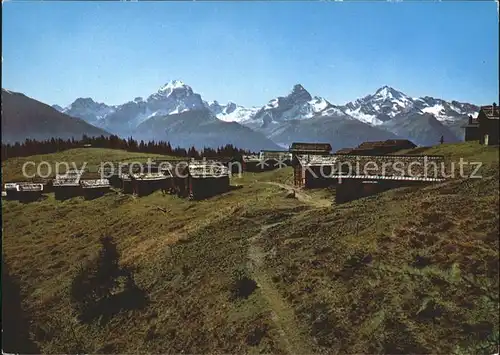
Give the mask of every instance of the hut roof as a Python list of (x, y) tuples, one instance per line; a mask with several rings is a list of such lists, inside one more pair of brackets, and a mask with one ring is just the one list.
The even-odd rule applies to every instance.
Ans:
[(297, 158), (300, 164), (304, 166), (313, 166), (332, 165), (336, 164), (338, 158), (334, 155), (298, 155)]
[(210, 161), (214, 162), (218, 162), (227, 163), (232, 161), (236, 159), (236, 157), (202, 157), (206, 160), (204, 161), (210, 162)]
[(416, 144), (415, 144), (409, 140), (405, 139), (389, 139), (384, 142), (386, 146), (387, 145), (407, 145), (411, 146), (416, 147)]
[(52, 185), (55, 187), (64, 186), (79, 186), (80, 176), (78, 175), (76, 176), (72, 176), (68, 177), (64, 176), (57, 176), (55, 180), (54, 178)]
[(487, 106), (481, 106), (480, 111), (482, 111), (487, 118), (490, 119), (499, 119), (500, 117), (500, 111), (497, 105), (489, 105)]
[(43, 191), (43, 184), (37, 184), (31, 183), (29, 184), (19, 184), (16, 186), (16, 190), (19, 192), (32, 192)]
[(331, 166), (334, 174), (327, 177), (332, 178), (362, 178), (423, 181), (439, 181), (444, 180), (446, 171), (443, 171), (444, 160), (443, 156), (392, 155), (375, 155), (371, 156), (355, 155), (319, 155), (315, 156), (311, 155), (298, 156), (299, 163), (304, 166)]
[(5, 183), (4, 188), (6, 190), (16, 190), (18, 185), (18, 183), (14, 183), (16, 182), (12, 183)]
[(381, 147), (391, 147), (396, 146), (407, 147), (411, 147), (413, 148), (417, 146), (412, 142), (408, 140), (404, 139), (389, 139), (391, 140), (379, 141), (369, 141), (361, 143), (358, 147), (353, 150), (367, 149), (371, 149)]
[(305, 152), (329, 152), (333, 149), (329, 143), (305, 143), (293, 142), (289, 150), (291, 152), (298, 152), (296, 151)]
[(348, 154), (352, 152), (353, 150), (353, 148), (343, 148), (335, 152), (335, 154)]
[(169, 177), (166, 175), (162, 172), (163, 173), (154, 173), (136, 174), (132, 174), (132, 177), (137, 180), (148, 181), (153, 181), (164, 180), (171, 176), (171, 173)]
[(190, 176), (194, 178), (216, 178), (229, 176), (229, 172), (228, 168), (220, 164), (189, 164), (188, 168)]
[(443, 166), (445, 162), (443, 156), (407, 155), (376, 155), (372, 156), (352, 155), (339, 155), (337, 163), (340, 168), (339, 171), (340, 175), (345, 174), (346, 170), (341, 167), (346, 167), (348, 171), (347, 175), (354, 175), (362, 177), (373, 176), (380, 179), (407, 180), (433, 181), (444, 180)]
[(291, 159), (292, 157), (290, 152), (286, 151), (278, 151), (264, 150), (260, 152), (259, 157), (261, 159), (268, 160), (273, 159), (280, 160), (287, 159)]
[(243, 159), (244, 162), (256, 161), (260, 161), (260, 159), (259, 155), (244, 155), (242, 159)]
[(103, 188), (111, 186), (108, 179), (87, 179), (85, 180), (80, 180), (80, 184), (84, 189), (97, 188)]

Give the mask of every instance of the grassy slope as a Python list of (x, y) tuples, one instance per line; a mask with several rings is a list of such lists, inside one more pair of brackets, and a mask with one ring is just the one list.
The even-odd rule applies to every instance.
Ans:
[[(85, 352), (150, 352), (161, 353), (240, 352), (358, 352), (371, 353), (434, 352), (475, 352), (498, 327), (497, 299), (491, 300), (498, 292), (498, 150), (471, 144), (457, 144), (430, 148), (425, 153), (446, 155), (451, 159), (464, 158), (485, 161), (483, 180), (454, 180), (421, 188), (399, 189), (331, 208), (319, 209), (288, 197), (284, 190), (260, 181), (292, 182), (291, 168), (260, 174), (247, 174), (232, 181), (244, 187), (206, 201), (192, 202), (157, 193), (140, 199), (113, 193), (93, 201), (84, 201), (78, 198), (58, 203), (50, 194), (46, 200), (25, 205), (11, 200), (1, 204), (4, 223), (4, 254), (12, 273), (20, 277), (26, 308), (33, 314), (35, 339), (46, 353), (75, 351), (78, 342), (85, 342)], [(109, 232), (117, 239), (123, 263), (136, 267), (136, 282), (147, 291), (151, 302), (146, 310), (119, 314), (104, 326), (75, 324), (69, 305), (67, 287), (79, 264), (96, 251), (98, 236)], [(230, 302), (228, 288), (233, 270), (245, 268), (261, 286), (247, 299)], [(13, 176), (19, 163), (7, 161), (3, 166), (5, 176)], [(81, 158), (91, 151), (94, 161), (102, 159), (96, 151), (81, 150)], [(326, 196), (326, 191), (314, 191), (314, 196)], [(52, 155), (53, 160), (62, 160), (61, 155)]]

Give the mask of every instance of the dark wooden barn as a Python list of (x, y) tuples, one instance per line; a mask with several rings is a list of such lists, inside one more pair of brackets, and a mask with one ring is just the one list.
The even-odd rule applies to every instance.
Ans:
[(263, 161), (273, 168), (282, 168), (291, 165), (292, 161), (292, 153), (287, 151), (267, 150), (261, 150), (259, 156), (259, 160)]
[(332, 148), (329, 143), (307, 143), (293, 142), (289, 149), (289, 152), (292, 153), (292, 157), (298, 155), (330, 155)]
[(189, 163), (188, 168), (188, 181), (189, 198), (191, 199), (198, 200), (210, 197), (229, 191), (230, 183), (229, 172), (228, 168), (220, 164)]
[(341, 203), (371, 195), (394, 188), (407, 186), (420, 185), (444, 181), (448, 173), (443, 156), (390, 155), (372, 156), (356, 156), (340, 155), (336, 163), (335, 173), (331, 175), (332, 179), (336, 180), (335, 197), (335, 203)]
[(230, 184), (230, 175), (228, 167), (219, 162), (193, 161), (188, 164), (179, 165), (172, 171), (174, 184), (174, 192), (181, 197), (188, 197), (191, 199), (198, 200), (211, 197), (228, 191)]
[(405, 186), (424, 184), (443, 181), (448, 173), (442, 156), (391, 155), (366, 155), (368, 156), (340, 154), (336, 155), (315, 156), (303, 155), (297, 156), (298, 165), (294, 165), (294, 182), (297, 187), (310, 188), (318, 188), (330, 186), (335, 186), (335, 202), (341, 203), (390, 189)]
[(17, 197), (19, 201), (26, 202), (36, 201), (42, 197), (44, 185), (40, 183), (36, 184), (37, 183), (27, 183), (25, 184), (18, 184), (16, 187), (17, 193)]
[(130, 174), (121, 174), (120, 178), (122, 186), (121, 186), (123, 193), (128, 194), (133, 194), (134, 192), (134, 190), (131, 177)]
[(80, 180), (80, 184), (82, 189), (82, 193), (85, 199), (94, 199), (100, 197), (109, 192), (111, 187), (110, 183), (108, 179), (87, 179), (83, 180)]
[(168, 172), (159, 172), (161, 173), (138, 174), (124, 175), (122, 180), (123, 182), (123, 193), (129, 193), (134, 194), (138, 196), (145, 196), (159, 190), (166, 191), (170, 190), (172, 186), (172, 175)]
[(495, 102), (493, 105), (481, 107), (477, 118), (479, 125), (480, 143), (486, 145), (499, 145), (499, 110)]
[(83, 195), (79, 182), (73, 179), (60, 179), (62, 178), (53, 180), (53, 188), (56, 200), (63, 200)]
[(325, 187), (335, 183), (335, 181), (329, 177), (334, 171), (336, 164), (338, 158), (334, 155), (309, 155), (296, 155), (294, 158), (295, 163), (293, 164), (294, 174), (294, 183), (296, 187), (313, 188)]
[(120, 172), (118, 163), (114, 163), (113, 166), (100, 167), (98, 171), (99, 175), (100, 175), (100, 179), (107, 179), (109, 182), (110, 186), (117, 188), (118, 188), (122, 185), (121, 178), (121, 170)]
[(469, 115), (468, 119), (468, 123), (465, 125), (461, 127), (464, 128), (464, 140), (467, 141), (480, 141), (481, 137), (479, 129), (479, 122), (470, 115)]
[(204, 162), (209, 163), (215, 162), (220, 163), (224, 166), (228, 168), (231, 174), (241, 174), (243, 171), (243, 156), (225, 157), (214, 157), (204, 156), (202, 161), (206, 161)]
[(471, 115), (469, 117), (468, 125), (462, 126), (465, 130), (465, 141), (475, 141), (479, 140), (480, 144), (487, 145), (499, 145), (499, 131), (500, 111), (495, 102), (493, 105), (485, 106), (481, 107), (477, 118), (473, 119)]
[[(297, 186), (303, 186), (307, 184), (306, 179), (310, 179), (304, 171), (304, 166), (303, 164), (311, 159), (314, 159), (314, 156), (324, 156), (322, 157), (330, 156), (332, 148), (329, 143), (302, 143), (294, 142), (290, 147), (288, 152), (292, 154), (292, 159), (291, 164), (294, 169), (294, 181)], [(303, 172), (306, 175), (302, 176)]]
[(242, 157), (242, 165), (243, 171), (252, 172), (259, 172), (273, 170), (274, 166), (271, 165), (262, 160), (261, 159), (259, 155), (247, 155)]
[(52, 183), (52, 187), (57, 200), (63, 200), (82, 195), (82, 190), (80, 184), (81, 173), (77, 171), (72, 170), (62, 174), (56, 176)]
[(42, 184), (43, 186), (43, 194), (53, 192), (52, 183), (52, 179), (36, 177), (34, 178), (33, 178), (31, 182), (37, 184)]
[(5, 194), (7, 196), (5, 196), (7, 200), (13, 200), (17, 199), (17, 189), (18, 183), (14, 182), (10, 183), (6, 183), (4, 186)]

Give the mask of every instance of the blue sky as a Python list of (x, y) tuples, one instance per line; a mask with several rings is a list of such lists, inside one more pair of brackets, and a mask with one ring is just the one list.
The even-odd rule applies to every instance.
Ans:
[(3, 4), (2, 38), (3, 44), (2, 87), (23, 93), (46, 103), (68, 105), (78, 97), (91, 97), (100, 102), (120, 104), (139, 96), (147, 97), (167, 81), (178, 78), (188, 84), (206, 100), (231, 101), (248, 106), (263, 105), (276, 96), (287, 94), (295, 83), (300, 83), (313, 95), (323, 96), (333, 103), (341, 104), (373, 92), (382, 85), (389, 85), (412, 96), (430, 96), (482, 104), (498, 101), (498, 17), (496, 3), (483, 1), (423, 2), (177, 2), (80, 2), (62, 1), (26, 2), (12, 0)]

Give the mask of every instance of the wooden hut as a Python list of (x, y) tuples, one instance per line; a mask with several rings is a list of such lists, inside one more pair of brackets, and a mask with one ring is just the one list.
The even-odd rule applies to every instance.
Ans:
[(294, 182), (296, 186), (306, 188), (313, 188), (331, 186), (335, 186), (335, 200), (339, 203), (366, 196), (393, 188), (418, 184), (425, 184), (444, 181), (446, 172), (444, 164), (444, 158), (440, 156), (390, 155), (368, 156), (341, 154), (320, 156), (300, 155), (296, 157), (298, 163), (294, 167)]
[(188, 169), (189, 163), (185, 161), (178, 161), (176, 165), (171, 168), (170, 172), (172, 176), (172, 187), (170, 192), (175, 194), (180, 197), (187, 197), (189, 194), (189, 185), (188, 181), (189, 175), (189, 171)]
[(108, 179), (86, 179), (84, 180), (80, 180), (80, 184), (82, 189), (82, 193), (85, 199), (92, 199), (100, 197), (109, 192), (111, 186)]
[(134, 193), (133, 183), (132, 182), (131, 175), (129, 174), (121, 174), (120, 177), (121, 183), (122, 185), (121, 186), (123, 193), (127, 194), (131, 194)]
[(225, 157), (206, 157), (204, 156), (202, 161), (204, 161), (208, 163), (212, 162), (216, 162), (220, 163), (229, 169), (230, 173), (233, 174), (241, 174), (243, 171), (243, 156)]
[(327, 155), (331, 153), (332, 148), (329, 143), (305, 143), (293, 142), (288, 151), (294, 155)]
[(35, 201), (41, 198), (43, 191), (44, 186), (40, 183), (27, 183), (25, 184), (19, 184), (16, 186), (17, 194), (19, 201), (28, 202)]
[(472, 115), (469, 115), (467, 124), (462, 126), (463, 129), (464, 127), (464, 140), (467, 141), (479, 141), (481, 140), (481, 136), (479, 130), (479, 123), (476, 118), (475, 120)]
[(229, 191), (230, 184), (228, 168), (220, 164), (190, 163), (188, 166), (188, 181), (189, 199), (199, 200)]
[(4, 185), (5, 195), (7, 196), (5, 196), (7, 200), (13, 200), (17, 199), (17, 189), (18, 183), (14, 182), (12, 183), (7, 183)]
[(99, 167), (98, 173), (99, 173), (101, 179), (107, 179), (109, 182), (110, 186), (117, 188), (121, 187), (121, 180), (120, 175), (121, 175), (117, 164), (113, 164), (113, 166)]
[(312, 188), (325, 187), (334, 183), (336, 181), (328, 177), (332, 174), (337, 162), (337, 156), (331, 155), (311, 155), (306, 154), (302, 155), (296, 155), (293, 159), (297, 162), (293, 164), (294, 172), (294, 183), (296, 187)]
[(267, 150), (261, 150), (259, 156), (259, 160), (263, 161), (273, 168), (280, 168), (290, 166), (292, 161), (292, 153), (287, 151)]
[(261, 159), (259, 155), (244, 155), (242, 158), (242, 167), (244, 171), (253, 172), (260, 172), (274, 169), (274, 167), (262, 160)]
[(335, 199), (336, 203), (342, 203), (355, 199), (372, 195), (390, 189), (400, 187), (426, 184), (445, 181), (447, 173), (443, 156), (391, 155), (371, 156), (339, 155), (337, 159), (335, 168), (329, 178), (336, 180)]
[(80, 184), (81, 173), (77, 171), (72, 170), (67, 172), (66, 174), (56, 176), (52, 183), (52, 187), (55, 194), (55, 198), (58, 200), (63, 200), (82, 195), (82, 190)]
[(44, 185), (43, 186), (43, 194), (53, 192), (52, 181), (52, 179), (42, 178), (38, 177), (34, 177), (36, 178), (31, 179), (31, 183), (40, 184)]
[(481, 107), (477, 118), (478, 126), (478, 132), (480, 139), (480, 143), (484, 145), (499, 145), (499, 110), (495, 102), (493, 105)]
[(221, 163), (215, 162), (193, 161), (188, 164), (180, 165), (173, 171), (175, 191), (180, 197), (188, 197), (191, 199), (198, 200), (206, 198), (225, 192), (229, 190), (229, 169)]
[(166, 191), (171, 188), (172, 180), (172, 175), (161, 172), (162, 173), (139, 174), (132, 174), (127, 177), (124, 181), (124, 193), (132, 193), (138, 196), (145, 196), (150, 194), (158, 190), (162, 190)]
[(289, 151), (292, 155), (292, 162), (291, 164), (294, 168), (296, 174), (296, 168), (300, 165), (299, 158), (303, 159), (308, 156), (314, 156), (316, 155), (327, 156), (331, 154), (332, 146), (328, 143), (303, 143), (295, 142), (290, 146)]

